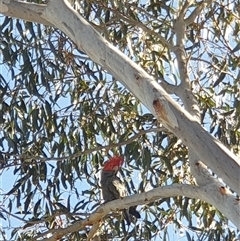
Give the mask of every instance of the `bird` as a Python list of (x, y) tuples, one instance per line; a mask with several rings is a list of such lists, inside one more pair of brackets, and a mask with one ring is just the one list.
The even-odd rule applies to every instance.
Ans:
[[(124, 161), (124, 158), (120, 156), (114, 156), (109, 159), (109, 160), (105, 162), (101, 173), (101, 185), (103, 198), (105, 202), (106, 203), (110, 201), (122, 198), (126, 196), (127, 196), (127, 192), (126, 188), (124, 184), (117, 175), (117, 174), (121, 167)], [(140, 214), (136, 209), (136, 207), (132, 206), (127, 209), (122, 210), (124, 218), (126, 221), (127, 225), (130, 225), (132, 220), (132, 216), (133, 216), (138, 219), (141, 218)]]

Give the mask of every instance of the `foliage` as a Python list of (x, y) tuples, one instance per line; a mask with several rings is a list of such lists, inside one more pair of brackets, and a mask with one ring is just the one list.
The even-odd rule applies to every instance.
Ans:
[[(31, 240), (41, 233), (54, 228), (62, 227), (81, 219), (101, 204), (99, 180), (99, 171), (106, 157), (116, 154), (124, 155), (127, 163), (122, 173), (130, 194), (142, 192), (158, 186), (174, 183), (194, 183), (187, 160), (187, 148), (172, 134), (163, 129), (143, 105), (123, 86), (92, 61), (72, 43), (68, 37), (54, 28), (14, 19), (2, 17), (1, 33), (2, 71), (0, 85), (0, 97), (2, 101), (0, 111), (0, 144), (1, 174), (9, 181), (7, 189), (3, 188), (1, 214), (4, 224), (2, 234), (11, 232), (11, 238), (18, 240)], [(202, 113), (202, 124), (216, 137), (235, 152), (239, 152), (240, 126), (239, 57), (239, 1), (227, 1), (212, 1), (186, 30), (187, 37), (185, 47), (192, 89)], [(174, 52), (161, 42), (161, 38), (175, 44), (173, 23), (183, 3), (153, 0), (143, 3), (136, 1), (72, 1), (72, 5), (94, 26), (112, 43), (157, 79), (163, 78), (172, 85), (181, 84)], [(237, 231), (231, 227), (226, 219), (213, 207), (199, 200), (191, 200), (185, 197), (177, 197), (165, 199), (140, 207), (142, 219), (127, 230), (122, 229), (120, 216), (109, 215), (101, 228), (103, 239), (112, 240), (116, 237), (126, 240), (171, 240), (169, 233), (174, 231), (190, 240), (194, 237), (200, 240), (233, 240)], [(65, 240), (85, 240), (87, 228), (84, 232), (72, 233)], [(197, 2), (189, 8), (189, 14), (202, 2)], [(172, 96), (181, 104), (180, 97)]]

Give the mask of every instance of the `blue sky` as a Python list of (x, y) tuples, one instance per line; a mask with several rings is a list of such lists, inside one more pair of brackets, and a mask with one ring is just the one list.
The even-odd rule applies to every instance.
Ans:
[[(16, 178), (13, 174), (13, 169), (8, 169), (10, 170), (4, 171), (1, 175), (1, 180), (0, 178), (1, 184), (2, 194), (3, 194), (10, 190), (13, 186), (17, 177)], [(169, 240), (187, 240), (186, 235), (183, 229), (183, 232), (179, 231), (180, 230), (175, 231), (173, 226), (170, 233), (169, 234)], [(1, 65), (0, 68), (1, 74), (7, 79), (11, 82), (10, 76), (7, 72), (7, 71), (3, 65)], [(82, 187), (83, 190), (87, 189), (91, 189), (91, 187), (88, 183), (83, 181), (84, 182), (79, 183), (79, 187)], [(14, 220), (10, 225), (10, 226), (15, 227), (19, 226), (20, 225), (18, 224), (23, 225), (20, 221), (16, 219), (11, 219)], [(68, 99), (62, 99), (62, 103), (60, 100), (61, 105), (65, 105), (71, 101)], [(2, 220), (2, 225), (3, 227), (7, 227), (9, 225), (7, 221)], [(69, 194), (66, 190), (65, 196), (65, 200), (63, 200), (63, 204), (66, 201)], [(4, 204), (5, 206), (8, 205), (8, 202), (4, 202), (3, 197), (3, 195), (1, 195), (1, 200)], [(74, 202), (72, 203), (80, 201), (73, 197), (72, 202)], [(136, 177), (136, 181), (138, 181), (137, 178), (137, 174), (134, 174), (134, 180)], [(10, 231), (6, 229), (7, 236), (9, 237), (9, 233)], [(38, 200), (33, 200), (34, 203)], [(183, 223), (185, 222), (183, 219)], [(221, 53), (222, 52), (218, 53), (221, 54)], [(0, 134), (1, 136), (1, 131)], [(1, 240), (1, 235), (0, 238)]]

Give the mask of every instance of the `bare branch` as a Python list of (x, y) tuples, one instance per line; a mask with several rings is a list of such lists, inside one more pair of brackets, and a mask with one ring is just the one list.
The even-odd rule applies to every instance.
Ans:
[(170, 94), (176, 94), (177, 96), (178, 88), (180, 88), (176, 85), (173, 85), (166, 82), (167, 81), (163, 81), (159, 84)]
[(206, 1), (202, 0), (204, 1), (197, 3), (197, 4), (196, 8), (192, 11), (189, 17), (185, 19), (185, 22), (186, 26), (191, 25), (189, 24), (193, 23), (197, 16), (199, 16), (202, 10), (208, 6), (208, 5), (212, 3), (212, 0), (208, 0)]
[[(197, 123), (198, 119), (195, 118), (177, 104), (162, 88), (153, 77), (149, 75), (138, 65), (125, 56), (122, 52), (108, 42), (97, 32), (74, 10), (71, 7), (67, 0), (51, 0), (48, 5), (42, 16), (52, 23), (70, 37), (77, 45), (80, 49), (87, 53), (92, 60), (99, 64), (108, 71), (134, 94), (149, 110), (152, 114), (157, 116), (160, 123), (162, 123), (167, 129), (171, 131), (183, 141), (189, 147), (195, 149), (200, 160), (206, 160), (206, 164), (216, 172), (236, 192), (240, 193), (240, 178), (239, 174), (240, 166), (240, 160), (230, 151), (208, 133)], [(159, 103), (158, 109), (154, 103)]]
[(179, 16), (184, 16), (186, 13), (189, 7), (193, 4), (195, 0), (186, 0), (183, 5), (183, 6), (180, 11), (179, 14)]
[[(31, 160), (36, 160), (36, 162), (41, 161), (39, 162), (52, 161), (63, 161), (67, 159), (73, 159), (83, 155), (89, 154), (91, 153), (100, 151), (105, 149), (106, 150), (113, 149), (113, 148), (122, 146), (131, 143), (135, 140), (139, 138), (139, 137), (148, 133), (153, 132), (166, 131), (166, 129), (162, 127), (163, 128), (152, 128), (144, 130), (139, 130), (139, 132), (125, 141), (118, 143), (107, 145), (104, 146), (100, 145), (94, 148), (85, 150), (85, 151), (78, 152), (71, 155), (60, 157), (56, 157), (54, 156), (46, 158), (45, 157), (35, 156), (20, 155), (9, 153), (5, 153), (3, 152), (1, 153), (9, 157), (14, 157), (14, 164), (12, 165), (16, 166), (15, 160), (24, 160), (24, 164), (26, 165), (30, 164), (29, 165), (33, 164)], [(0, 163), (5, 163), (5, 160), (0, 160)], [(22, 161), (19, 165), (23, 165)]]
[(50, 26), (53, 26), (53, 24), (45, 19), (41, 17), (42, 12), (44, 11), (47, 6), (48, 5), (41, 4), (29, 3), (21, 1), (0, 0), (0, 12), (7, 16), (19, 19), (22, 19), (26, 21), (34, 22)]
[(6, 208), (4, 208), (0, 207), (0, 209), (1, 213), (5, 213), (10, 216), (14, 217), (14, 218), (24, 222), (27, 222), (25, 219), (21, 218), (18, 216), (14, 214), (7, 211)]
[[(51, 0), (42, 13), (41, 17), (64, 32), (77, 44), (78, 48), (84, 51), (94, 61), (99, 64), (108, 71), (134, 94), (149, 110), (152, 114), (158, 117), (159, 122), (163, 123), (165, 127), (181, 139), (189, 148), (194, 150), (199, 160), (204, 160), (205, 164), (211, 168), (217, 175), (222, 177), (225, 183), (235, 191), (240, 193), (240, 177), (239, 173), (240, 167), (240, 161), (233, 153), (215, 139), (208, 133), (197, 123), (198, 119), (195, 118), (182, 108), (166, 93), (159, 84), (138, 65), (125, 56), (123, 53), (109, 43), (99, 34), (75, 11), (71, 7), (67, 0)], [(3, 8), (7, 15), (8, 5), (11, 6), (10, 1), (2, 0), (0, 3), (6, 3)], [(184, 22), (182, 16), (178, 24)], [(179, 41), (182, 41), (180, 34)], [(183, 60), (186, 60), (182, 54)]]
[[(191, 173), (192, 173), (196, 180), (198, 185), (205, 188), (210, 195), (208, 195), (209, 197), (209, 203), (215, 203), (214, 207), (216, 207), (227, 217), (234, 223), (239, 225), (240, 209), (239, 203), (237, 200), (236, 196), (221, 182), (210, 173), (206, 165), (199, 161), (195, 155), (193, 150), (189, 150), (189, 160), (191, 169)], [(236, 203), (238, 203), (238, 207), (236, 207)], [(222, 198), (223, 196), (224, 194), (224, 199)]]
[(144, 31), (150, 35), (155, 37), (159, 39), (162, 45), (166, 46), (168, 49), (173, 51), (175, 50), (174, 46), (170, 43), (164, 38), (159, 34), (152, 30), (148, 28), (143, 24), (142, 23), (126, 17), (117, 10), (109, 9), (111, 11), (115, 14), (121, 19), (135, 26), (140, 28)]
[(88, 234), (87, 241), (91, 241), (97, 234), (98, 229), (100, 225), (100, 222), (95, 223), (92, 227), (92, 228), (89, 232)]
[[(79, 221), (66, 228), (62, 228), (54, 231), (52, 237), (44, 239), (42, 241), (54, 241), (61, 238), (66, 235), (73, 232), (78, 231), (86, 227), (86, 226), (93, 225), (98, 222), (106, 215), (111, 212), (115, 212), (125, 208), (129, 208), (130, 206), (141, 205), (149, 203), (162, 198), (181, 196), (192, 198), (198, 198), (211, 204), (215, 206), (218, 201), (218, 197), (212, 198), (205, 194), (208, 192), (207, 187), (201, 187), (184, 184), (174, 184), (169, 186), (159, 187), (154, 189), (150, 191), (139, 194), (137, 194), (120, 199), (112, 201), (100, 206), (99, 208), (86, 219), (82, 221)], [(231, 212), (234, 212), (238, 214), (240, 206), (239, 203), (237, 205), (232, 202), (231, 208)], [(222, 202), (227, 201), (229, 205), (229, 196), (224, 194), (220, 192), (221, 194), (221, 198)], [(237, 225), (236, 226), (240, 227), (240, 223), (238, 222), (233, 224)]]
[(177, 95), (181, 98), (186, 109), (200, 121), (200, 111), (197, 102), (190, 89), (190, 80), (188, 72), (188, 61), (185, 49), (185, 41), (186, 35), (185, 37), (186, 25), (184, 19), (184, 17), (186, 10), (191, 2), (186, 1), (186, 3), (180, 13), (176, 21), (174, 26), (174, 30), (176, 34), (176, 48), (175, 52), (178, 64), (179, 69), (179, 73), (181, 81), (179, 88), (175, 91), (177, 91)]
[(214, 62), (211, 62), (206, 59), (201, 58), (191, 57), (191, 60), (198, 62), (203, 62), (207, 64), (212, 68), (213, 68), (220, 73), (224, 73), (232, 77), (233, 78), (234, 78), (234, 74), (229, 71), (227, 71), (222, 68), (221, 68), (213, 63)]

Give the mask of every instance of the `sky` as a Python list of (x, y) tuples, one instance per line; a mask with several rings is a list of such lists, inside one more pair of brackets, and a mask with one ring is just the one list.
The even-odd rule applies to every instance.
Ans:
[[(11, 189), (15, 181), (15, 178), (12, 173), (12, 171), (11, 169), (7, 171), (5, 171), (2, 173), (0, 178), (1, 194), (3, 194)], [(172, 228), (172, 232), (170, 232), (170, 240), (178, 240), (183, 241), (187, 240), (185, 232), (183, 230), (179, 232), (175, 232), (174, 228)], [(4, 77), (9, 76), (6, 70), (2, 64), (0, 67), (0, 71), (1, 73)], [(14, 222), (10, 224), (10, 226), (15, 227), (19, 225), (20, 222), (22, 226), (22, 223), (15, 219), (15, 221)], [(89, 184), (83, 182), (83, 183), (80, 184), (84, 184), (83, 187), (84, 189), (89, 188)], [(3, 220), (1, 220), (2, 222), (2, 226), (4, 227), (8, 226), (8, 223)], [(5, 204), (3, 205), (7, 205), (7, 203), (5, 203), (3, 199), (3, 195), (1, 195), (0, 198), (1, 198), (1, 202)], [(6, 229), (7, 237), (9, 237), (9, 231), (7, 230)], [(66, 100), (63, 100), (63, 105), (66, 104)], [(0, 57), (0, 62), (1, 60), (1, 55)], [(1, 239), (1, 234), (0, 236), (0, 241)], [(67, 196), (66, 194), (66, 198), (67, 200)]]
[[(0, 181), (1, 193), (0, 200), (2, 204), (2, 207), (4, 207), (8, 210), (9, 201), (4, 200), (4, 194), (11, 190), (19, 176), (13, 176), (13, 168), (9, 168), (0, 172)], [(5, 238), (9, 239), (11, 235), (12, 228), (21, 227), (25, 225), (22, 221), (15, 218), (11, 218), (11, 223), (9, 223), (8, 220), (0, 219), (0, 223), (5, 233)], [(174, 240), (185, 241), (186, 239), (185, 231), (183, 229), (179, 230), (175, 230), (173, 224), (170, 229), (169, 236), (170, 240)], [(0, 71), (4, 78), (8, 80), (11, 85), (11, 76), (8, 72), (4, 65), (0, 65)], [(75, 185), (79, 187), (79, 192), (82, 190), (91, 189), (91, 187), (86, 181), (82, 181), (77, 185)], [(16, 214), (21, 211), (21, 209), (17, 209), (13, 207), (13, 214), (22, 218), (25, 216)], [(59, 102), (60, 106), (68, 105), (68, 101), (65, 100), (67, 99), (63, 99)], [(65, 192), (65, 201), (63, 198), (62, 203), (65, 204), (67, 203), (68, 195), (72, 192)], [(135, 181), (135, 182), (139, 183), (138, 177), (138, 173), (134, 173), (132, 177)], [(71, 201), (73, 204), (79, 202), (79, 201), (76, 197), (72, 196)], [(38, 200), (31, 200), (33, 201), (29, 204), (33, 206)], [(144, 218), (142, 213), (142, 218), (140, 221), (144, 226)], [(147, 111), (145, 107), (143, 107), (143, 111)], [(99, 172), (95, 174), (99, 177)], [(0, 235), (0, 240), (4, 238)], [(161, 240), (156, 238), (155, 241)], [(51, 164), (55, 165), (55, 161)], [(160, 232), (160, 236), (164, 235)], [(18, 231), (21, 233), (21, 229)], [(162, 208), (167, 208), (166, 206)], [(141, 207), (138, 209), (141, 210)], [(1, 130), (0, 133), (1, 136)], [(1, 58), (0, 61), (1, 63)]]

